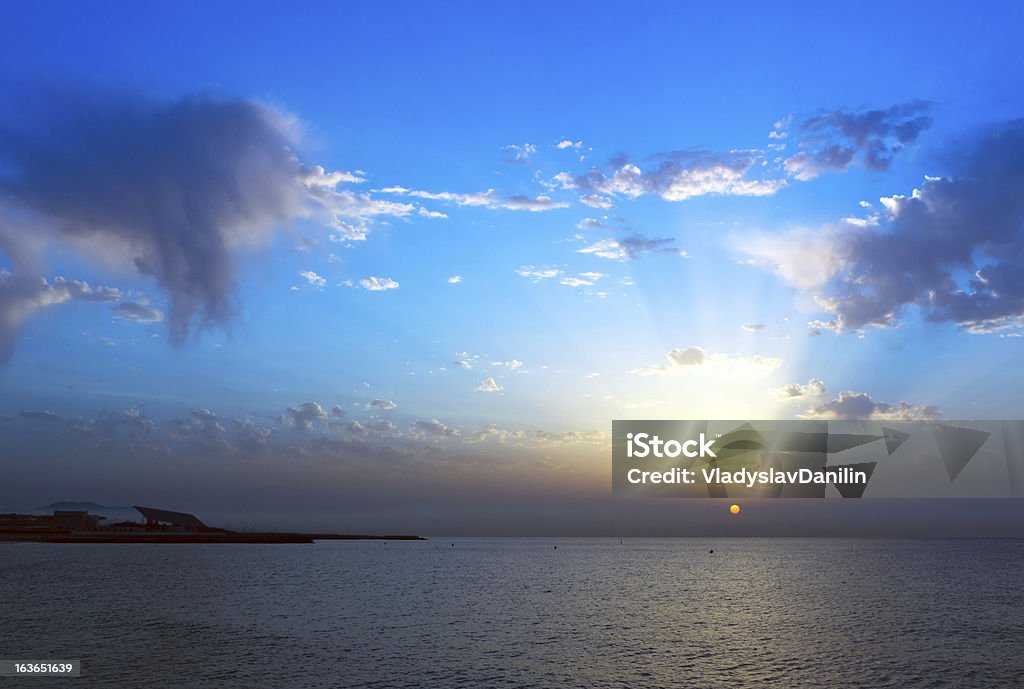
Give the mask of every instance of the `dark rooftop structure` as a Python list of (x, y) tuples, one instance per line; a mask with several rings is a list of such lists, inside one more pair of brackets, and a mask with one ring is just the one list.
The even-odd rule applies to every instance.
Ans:
[(146, 520), (148, 524), (165, 524), (199, 530), (204, 530), (209, 528), (203, 522), (193, 515), (185, 513), (140, 506), (135, 505), (134, 509), (141, 513)]

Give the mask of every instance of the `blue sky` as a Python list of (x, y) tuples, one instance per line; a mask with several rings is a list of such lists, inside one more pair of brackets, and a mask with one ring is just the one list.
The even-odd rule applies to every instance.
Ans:
[[(296, 486), (332, 484), (331, 464), (393, 451), (438, 486), (448, 486), (451, 465), (489, 466), (481, 476), (466, 468), (466, 486), (493, 486), (513, 475), (525, 480), (524, 495), (582, 472), (582, 496), (602, 495), (612, 418), (1016, 418), (1024, 414), (1024, 376), (1018, 366), (1024, 309), (1021, 196), (1022, 104), (1019, 4), (860, 4), (846, 8), (726, 4), (641, 3), (607, 8), (584, 4), (380, 3), (119, 4), (53, 3), (9, 10), (1, 32), (0, 82), (11, 96), (0, 103), (0, 318), (7, 360), (0, 372), (0, 413), (17, 468), (0, 504), (66, 498), (82, 456), (110, 455), (114, 473), (158, 461), (244, 471), (261, 486), (290, 465)], [(129, 502), (140, 485), (89, 487), (110, 502)], [(164, 501), (201, 503), (195, 486), (170, 482)], [(35, 467), (43, 454), (68, 476), (53, 483)]]

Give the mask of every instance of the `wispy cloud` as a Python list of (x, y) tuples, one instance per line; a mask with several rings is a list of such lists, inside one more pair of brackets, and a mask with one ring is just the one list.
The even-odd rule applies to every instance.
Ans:
[(666, 354), (667, 363), (636, 368), (630, 372), (642, 376), (665, 375), (677, 375), (706, 368), (718, 370), (739, 371), (759, 371), (768, 372), (779, 367), (782, 363), (780, 359), (760, 356), (736, 356), (717, 353), (710, 353), (698, 346), (691, 346), (684, 348), (674, 348)]

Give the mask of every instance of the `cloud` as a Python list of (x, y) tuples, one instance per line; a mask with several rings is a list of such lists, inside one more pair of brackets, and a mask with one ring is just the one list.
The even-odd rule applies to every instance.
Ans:
[(971, 150), (951, 157), (961, 165), (957, 174), (947, 177), (929, 177), (908, 196), (897, 195), (880, 199), (884, 210), (876, 223), (860, 224), (841, 223), (823, 228), (816, 234), (805, 231), (755, 241), (748, 249), (796, 287), (811, 293), (819, 307), (833, 318), (812, 322), (812, 330), (859, 331), (869, 326), (886, 327), (897, 325), (906, 306), (915, 306), (930, 322), (953, 322), (972, 332), (992, 332), (1018, 326), (1024, 313), (1024, 120), (1016, 120), (983, 136)]
[(437, 219), (443, 219), (448, 218), (448, 215), (442, 212), (438, 211), (432, 211), (420, 206), (417, 211), (419, 216), (428, 218)]
[(187, 418), (181, 419), (176, 419), (173, 423), (172, 437), (177, 440), (189, 441), (197, 446), (221, 449), (230, 449), (230, 445), (225, 439), (226, 430), (215, 413), (205, 408), (192, 409)]
[(305, 279), (310, 286), (322, 289), (326, 284), (326, 279), (312, 271), (302, 271), (298, 274)]
[(379, 433), (385, 433), (390, 434), (396, 432), (397, 426), (392, 422), (385, 419), (379, 419), (366, 422), (365, 429)]
[(343, 183), (362, 183), (367, 180), (359, 173), (354, 173), (343, 171), (328, 172), (321, 165), (314, 165), (307, 167), (301, 167), (298, 177), (299, 181), (307, 187), (333, 189)]
[(56, 422), (60, 420), (59, 416), (53, 412), (46, 410), (39, 411), (31, 410), (26, 411), (21, 411), (18, 413), (19, 418), (36, 421)]
[(526, 436), (526, 432), (521, 430), (511, 430), (492, 423), (486, 425), (479, 431), (467, 437), (464, 442), (469, 443), (481, 443), (490, 441), (494, 441), (503, 444), (524, 439)]
[(536, 153), (537, 147), (533, 144), (526, 143), (521, 145), (514, 144), (501, 147), (509, 155), (505, 159), (506, 162), (519, 163), (526, 163), (534, 153)]
[(757, 323), (753, 324), (746, 324), (741, 326), (742, 329), (749, 332), (755, 332), (759, 331), (764, 330), (765, 326), (763, 323)]
[(527, 278), (534, 282), (555, 277), (561, 274), (562, 270), (555, 268), (537, 268), (531, 265), (526, 265), (518, 268), (515, 272), (519, 275)]
[(657, 196), (667, 201), (677, 202), (703, 196), (771, 196), (786, 187), (791, 179), (810, 180), (828, 171), (844, 171), (856, 163), (873, 170), (885, 170), (895, 154), (914, 141), (931, 125), (930, 104), (917, 101), (877, 110), (857, 111), (838, 109), (807, 118), (797, 127), (799, 151), (785, 160), (776, 157), (786, 144), (779, 143), (788, 136), (792, 117), (777, 121), (769, 135), (773, 142), (764, 149), (717, 151), (698, 148), (659, 153), (639, 161), (632, 161), (624, 157), (612, 160), (604, 168), (595, 166), (582, 175), (556, 174), (552, 188), (581, 190), (580, 202), (594, 207), (607, 208), (618, 198), (635, 199), (644, 196)]
[(236, 431), (238, 446), (248, 451), (261, 450), (266, 447), (268, 439), (274, 431), (270, 428), (261, 425), (249, 418), (243, 419), (232, 419), (231, 423)]
[(809, 409), (803, 416), (807, 418), (838, 419), (844, 420), (867, 419), (902, 421), (924, 420), (933, 419), (942, 415), (938, 407), (933, 405), (917, 406), (904, 402), (894, 405), (874, 400), (866, 393), (847, 391), (842, 391), (837, 398)]
[(122, 302), (113, 307), (114, 314), (119, 318), (140, 323), (152, 323), (161, 322), (164, 318), (164, 314), (160, 311), (142, 303), (130, 302)]
[(585, 205), (593, 208), (606, 209), (613, 207), (613, 202), (608, 197), (597, 194), (584, 194), (579, 197), (579, 201)]
[(280, 420), (287, 425), (296, 430), (301, 431), (307, 431), (312, 429), (314, 422), (326, 419), (327, 415), (323, 408), (316, 402), (307, 401), (295, 407), (290, 407), (286, 409), (286, 413)]
[(793, 230), (781, 235), (754, 233), (742, 236), (734, 242), (737, 250), (751, 257), (748, 263), (775, 273), (785, 281), (800, 290), (814, 290), (824, 285), (843, 268), (846, 260), (841, 245), (842, 230), (829, 227), (816, 231), (802, 228)]
[[(237, 311), (234, 294), (234, 253), (239, 246), (265, 242), (272, 230), (320, 210), (333, 220), (407, 214), (413, 208), (336, 188), (338, 184), (362, 182), (361, 175), (302, 165), (294, 152), (297, 137), (293, 119), (268, 106), (246, 100), (193, 96), (174, 101), (147, 99), (131, 93), (68, 91), (32, 95), (37, 108), (17, 121), (5, 121), (0, 129), (0, 163), (7, 172), (0, 180), (0, 205), (18, 209), (19, 225), (5, 227), (0, 245), (9, 256), (41, 238), (93, 260), (152, 277), (169, 298), (168, 323), (171, 342), (183, 343), (191, 331), (227, 323)], [(8, 315), (2, 319), (9, 324), (16, 319)]]
[(565, 276), (560, 280), (560, 284), (572, 287), (592, 286), (599, 280), (607, 276), (599, 272), (584, 272), (574, 276)]
[(563, 139), (556, 143), (554, 147), (560, 150), (573, 149), (577, 151), (577, 152), (581, 150), (583, 146), (583, 141), (575, 141), (575, 142), (570, 139)]
[(706, 352), (701, 346), (690, 346), (685, 348), (675, 348), (666, 353), (668, 364), (641, 367), (631, 370), (631, 373), (643, 376), (662, 375), (677, 375), (692, 370), (711, 368), (717, 371), (740, 372), (767, 372), (778, 368), (782, 362), (778, 358), (755, 356), (746, 357)]
[(340, 405), (334, 404), (331, 409), (331, 415), (336, 418), (339, 418), (346, 413)]
[(607, 440), (607, 436), (605, 432), (596, 430), (592, 431), (574, 431), (552, 432), (542, 430), (538, 430), (533, 436), (538, 444), (545, 445), (587, 444), (602, 443)]
[(362, 288), (371, 291), (385, 291), (399, 288), (400, 283), (390, 278), (371, 276), (358, 282)]
[(12, 355), (15, 338), (22, 322), (37, 311), (52, 306), (71, 301), (98, 302), (118, 301), (123, 295), (115, 288), (98, 286), (94, 287), (85, 282), (58, 277), (51, 283), (41, 277), (32, 278), (13, 274), (0, 268), (0, 362), (7, 362)]
[(411, 429), (414, 433), (438, 437), (455, 437), (461, 435), (458, 430), (447, 426), (436, 419), (432, 419), (429, 421), (417, 420), (411, 425)]
[(367, 405), (370, 407), (382, 410), (393, 410), (397, 408), (397, 404), (393, 401), (378, 399), (374, 399)]
[(495, 381), (493, 377), (487, 377), (481, 381), (476, 390), (480, 392), (495, 393), (499, 393), (503, 392), (503, 387)]
[(533, 198), (522, 195), (501, 196), (493, 189), (469, 194), (444, 191), (440, 192), (430, 192), (422, 190), (412, 190), (401, 187), (388, 187), (380, 190), (381, 193), (386, 193), (404, 195), (415, 198), (447, 202), (464, 207), (482, 207), (492, 209), (521, 210), (536, 212), (540, 212), (569, 207), (569, 202), (557, 201), (546, 195), (539, 195)]
[(508, 368), (512, 370), (518, 370), (523, 366), (523, 362), (515, 359), (511, 359), (513, 360), (503, 362), (499, 361), (490, 362), (492, 366), (503, 366)]
[(781, 399), (788, 399), (814, 397), (823, 395), (828, 390), (822, 380), (813, 377), (807, 384), (803, 384), (795, 383), (787, 384), (775, 390), (776, 395)]
[(464, 279), (459, 275), (452, 275), (446, 280), (450, 284), (460, 284)]
[(764, 154), (758, 151), (734, 151), (718, 153), (702, 149), (695, 149), (657, 154), (644, 161), (644, 167), (629, 161), (613, 161), (609, 170), (594, 167), (585, 174), (575, 178), (574, 187), (601, 198), (618, 197), (633, 199), (646, 195), (656, 195), (667, 201), (681, 201), (700, 196), (709, 195), (766, 196), (775, 194), (786, 185), (786, 179), (764, 176), (762, 163), (767, 162)]
[[(610, 228), (603, 220), (589, 217), (581, 220), (576, 227), (581, 230), (597, 230)], [(608, 219), (606, 215), (604, 219)]]
[(843, 172), (856, 162), (871, 170), (882, 171), (887, 170), (895, 154), (916, 140), (922, 132), (932, 125), (931, 104), (923, 101), (915, 101), (881, 109), (858, 111), (839, 109), (816, 115), (805, 120), (800, 127), (803, 140), (800, 144), (803, 150), (784, 161), (786, 173), (800, 180), (809, 180), (828, 172)]
[(675, 240), (671, 238), (648, 238), (638, 234), (619, 239), (610, 238), (599, 240), (589, 245), (577, 250), (577, 253), (590, 254), (604, 258), (616, 260), (626, 260), (640, 257), (646, 254), (664, 254), (685, 255), (675, 244)]
[(471, 361), (466, 358), (461, 358), (453, 361), (452, 364), (458, 367), (466, 369), (471, 369), (472, 365)]

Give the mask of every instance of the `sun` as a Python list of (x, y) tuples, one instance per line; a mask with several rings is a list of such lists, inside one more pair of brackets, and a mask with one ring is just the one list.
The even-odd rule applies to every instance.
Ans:
[(730, 513), (734, 515), (735, 515), (739, 514), (741, 510), (740, 506), (736, 504), (732, 504), (729, 509)]

